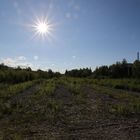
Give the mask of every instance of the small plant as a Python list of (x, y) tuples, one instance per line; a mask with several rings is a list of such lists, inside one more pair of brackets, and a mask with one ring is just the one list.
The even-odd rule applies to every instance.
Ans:
[(56, 85), (55, 80), (51, 79), (53, 80), (46, 80), (48, 81), (45, 80), (42, 84), (40, 88), (40, 90), (38, 94), (39, 95), (50, 95), (55, 91), (56, 87)]
[(112, 106), (110, 106), (110, 111), (111, 113), (115, 113), (116, 115), (120, 115), (127, 116), (135, 114), (140, 114), (140, 103), (136, 102), (138, 103), (121, 104), (117, 104)]
[(0, 97), (5, 97), (3, 98), (7, 97), (10, 97), (17, 94), (18, 93), (19, 93), (28, 88), (29, 88), (38, 82), (39, 81), (28, 81), (30, 82), (26, 82), (18, 84), (10, 85), (9, 87), (5, 88), (0, 91)]

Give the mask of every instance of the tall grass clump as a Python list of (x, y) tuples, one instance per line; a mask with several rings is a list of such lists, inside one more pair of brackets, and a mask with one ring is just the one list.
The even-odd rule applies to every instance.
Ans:
[(17, 84), (11, 85), (1, 90), (0, 91), (0, 96), (1, 98), (14, 96), (15, 95), (23, 91), (24, 90), (28, 89), (29, 88), (38, 82), (39, 81), (27, 81), (29, 82), (25, 82)]

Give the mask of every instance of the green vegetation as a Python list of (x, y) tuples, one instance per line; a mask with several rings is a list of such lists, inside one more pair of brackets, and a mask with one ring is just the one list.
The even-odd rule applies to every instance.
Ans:
[(10, 103), (10, 99), (11, 99), (23, 91), (24, 91), (34, 85), (40, 82), (38, 81), (29, 81), (27, 82), (26, 82), (18, 84), (11, 85), (7, 86), (9, 85), (3, 85), (5, 86), (1, 89), (3, 90), (0, 90), (0, 108), (1, 112), (0, 113), (0, 117), (4, 115), (2, 114), (8, 114), (12, 112), (12, 108), (13, 106), (12, 107)]
[(136, 78), (136, 79), (140, 78), (140, 61), (136, 60), (136, 61), (133, 62), (135, 63), (128, 63), (125, 59), (121, 62), (116, 62), (116, 64), (113, 64), (109, 66), (106, 65), (98, 67), (92, 72), (91, 69), (87, 68), (81, 69), (77, 70), (79, 69), (75, 69), (68, 71), (66, 70), (65, 74), (66, 76), (79, 77), (86, 77), (102, 79), (107, 78), (116, 78), (114, 79), (121, 78)]
[(0, 82), (3, 83), (10, 83), (10, 84), (22, 82), (34, 80), (43, 78), (46, 79), (52, 78), (55, 77), (60, 77), (60, 73), (58, 72), (51, 72), (53, 71), (49, 69), (48, 71), (36, 70), (38, 71), (32, 71), (30, 67), (29, 68), (21, 69), (20, 67), (16, 68), (12, 68), (4, 65), (5, 64), (0, 64)]
[(134, 91), (138, 91), (139, 93), (140, 89), (140, 80), (138, 79), (94, 79), (96, 80), (92, 80), (93, 84), (96, 84), (102, 86), (113, 88), (127, 90)]
[[(95, 80), (84, 78), (69, 78), (65, 77), (60, 79), (61, 83), (62, 83), (67, 86), (67, 87), (70, 91), (71, 92), (78, 95), (79, 94), (83, 95), (82, 94), (82, 92), (80, 89), (85, 86), (88, 86), (93, 88), (97, 93), (102, 94), (108, 95), (110, 98), (118, 101), (117, 104), (110, 104), (107, 106), (109, 112), (114, 113), (120, 115), (127, 115), (136, 114), (140, 114), (140, 97), (138, 94), (132, 93), (130, 93), (126, 90), (139, 91), (140, 91), (140, 83), (138, 79), (93, 79)], [(124, 90), (119, 90), (119, 89), (123, 89)]]
[[(29, 68), (24, 69), (18, 68), (10, 68), (4, 65), (0, 65), (0, 126), (1, 131), (0, 134), (0, 139), (39, 139), (50, 139), (55, 139), (59, 136), (63, 139), (69, 139), (77, 133), (78, 137), (81, 136), (81, 131), (88, 131), (92, 130), (91, 135), (95, 136), (99, 133), (92, 134), (93, 131), (104, 132), (107, 126), (108, 132), (113, 129), (110, 126), (114, 125), (114, 120), (118, 123), (117, 130), (119, 130), (118, 126), (123, 126), (122, 123), (125, 119), (127, 125), (127, 120), (135, 126), (135, 121), (140, 122), (139, 117), (140, 119), (140, 80), (137, 78), (139, 74), (139, 61), (135, 61), (133, 65), (129, 65), (124, 59), (123, 62), (117, 63), (110, 66), (102, 66), (98, 68), (93, 72), (89, 68), (77, 70), (78, 69), (67, 71), (63, 76), (59, 73), (55, 73), (50, 70), (46, 71), (39, 70), (37, 71), (33, 71)], [(128, 64), (130, 68), (128, 72)], [(94, 138), (100, 138), (100, 133), (98, 137)], [(139, 125), (134, 127), (139, 128)], [(124, 125), (124, 129), (127, 130), (127, 129)], [(129, 125), (128, 128), (132, 129)], [(124, 76), (123, 73), (127, 73)]]
[[(116, 62), (116, 64), (113, 64), (109, 66), (104, 65), (104, 66), (97, 67), (93, 72), (91, 69), (92, 68), (75, 69), (68, 71), (67, 69), (65, 72), (65, 76), (70, 77), (76, 77), (80, 78), (85, 77), (98, 79), (102, 79), (115, 78), (115, 79), (122, 78), (136, 78), (136, 79), (140, 78), (140, 61), (137, 60), (132, 63), (128, 63), (125, 59), (121, 62)], [(62, 76), (63, 75), (58, 72), (54, 72), (50, 69), (47, 71), (38, 70), (36, 71), (32, 71), (32, 69), (30, 67), (22, 69), (20, 67), (14, 68), (9, 67), (4, 65), (5, 64), (0, 64), (0, 82), (3, 83), (16, 83), (28, 81), (38, 79), (44, 78), (42, 79), (48, 79), (56, 77), (57, 78)]]
[(29, 82), (25, 82), (17, 84), (10, 85), (8, 86), (9, 85), (4, 85), (4, 87), (3, 87), (1, 91), (0, 89), (0, 98), (6, 98), (7, 97), (8, 98), (17, 94), (32, 86), (38, 82), (39, 81), (27, 81)]
[(55, 91), (57, 83), (56, 82), (54, 79), (50, 79), (50, 80), (45, 81), (47, 80), (43, 80), (41, 86), (40, 85), (40, 90), (38, 95), (47, 95), (45, 94), (50, 95)]
[(112, 100), (113, 98), (115, 103), (115, 99), (117, 101), (119, 101), (115, 104), (116, 103), (112, 104), (109, 104), (108, 108), (111, 113), (115, 113), (117, 115), (125, 115), (140, 114), (140, 96), (135, 94), (131, 94), (126, 91), (115, 90), (115, 89), (110, 88), (102, 86), (96, 85), (95, 86), (93, 83), (92, 88), (95, 90), (99, 93), (105, 94), (109, 96)]
[(115, 113), (117, 115), (130, 116), (134, 114), (140, 114), (140, 102), (139, 104), (140, 99), (136, 100), (135, 101), (137, 102), (133, 102), (126, 104), (119, 104), (111, 106), (110, 105), (110, 109), (109, 107), (111, 113)]
[(86, 94), (83, 93), (81, 89), (82, 89), (84, 81), (84, 79), (78, 78), (72, 78), (68, 77), (70, 78), (64, 77), (60, 79), (58, 83), (65, 86), (67, 89), (72, 95), (73, 96), (74, 96), (75, 103), (78, 104), (85, 103), (86, 101)]

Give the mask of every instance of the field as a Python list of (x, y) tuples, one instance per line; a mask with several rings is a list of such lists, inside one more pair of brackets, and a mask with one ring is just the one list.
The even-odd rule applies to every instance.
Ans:
[(57, 139), (64, 140), (70, 139), (79, 140), (91, 139), (120, 140), (136, 140), (140, 139), (140, 81), (133, 79), (95, 79), (62, 77), (60, 78), (55, 78), (48, 80), (43, 79), (16, 84), (8, 84), (0, 83), (0, 88), (0, 139), (9, 140), (24, 140), (22, 139), (31, 140), (53, 140)]

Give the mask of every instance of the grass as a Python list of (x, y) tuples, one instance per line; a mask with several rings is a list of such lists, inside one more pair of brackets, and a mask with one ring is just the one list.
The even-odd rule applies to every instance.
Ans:
[(86, 96), (83, 92), (81, 88), (82, 88), (84, 83), (84, 79), (78, 78), (74, 78), (68, 77), (70, 78), (64, 77), (62, 78), (60, 78), (58, 82), (58, 84), (63, 85), (67, 88), (74, 98), (75, 101), (73, 101), (77, 104), (81, 104), (84, 103), (85, 105), (86, 101)]
[(71, 93), (77, 95), (81, 93), (81, 89), (80, 91), (82, 84), (83, 80), (79, 78), (70, 78), (64, 77), (60, 79), (59, 84), (64, 85), (66, 86)]
[(135, 114), (140, 114), (140, 96), (133, 94), (131, 94), (127, 91), (118, 90), (111, 88), (106, 87), (92, 84), (93, 85), (91, 85), (94, 90), (96, 90), (100, 95), (100, 93), (105, 94), (109, 96), (109, 98), (111, 98), (119, 102), (116, 103), (118, 104), (110, 105), (108, 107), (110, 112), (113, 113), (117, 114), (118, 115), (125, 115), (123, 116)]
[(39, 95), (41, 96), (42, 94), (42, 96), (47, 94), (51, 94), (55, 91), (56, 87), (56, 81), (53, 79), (49, 80), (46, 81), (46, 80), (43, 81), (40, 87), (40, 90), (38, 94)]
[(138, 79), (94, 79), (96, 80), (92, 80), (92, 83), (97, 85), (109, 87), (117, 89), (121, 89), (125, 90), (134, 91), (140, 92), (140, 80)]
[(17, 84), (7, 86), (7, 84), (5, 88), (5, 84), (3, 88), (1, 88), (0, 93), (0, 98), (7, 98), (5, 97), (10, 98), (12, 96), (13, 96), (21, 92), (26, 89), (30, 88), (30, 87), (38, 82), (39, 81), (27, 81), (29, 82), (25, 82)]
[[(0, 106), (2, 111), (1, 118), (4, 114), (8, 115), (9, 113), (12, 117), (13, 116), (12, 122), (18, 123), (22, 123), (21, 124), (29, 121), (31, 123), (36, 121), (40, 121), (46, 119), (50, 120), (52, 123), (52, 119), (54, 122), (54, 118), (57, 116), (59, 109), (60, 104), (51, 97), (53, 92), (55, 91), (56, 85), (55, 81), (53, 79), (51, 80), (41, 80), (40, 84), (39, 91), (34, 91), (34, 93), (28, 97), (24, 99), (19, 100), (14, 103), (8, 102), (2, 102)], [(26, 88), (21, 87), (20, 90), (15, 90), (16, 92), (13, 93), (17, 93), (17, 91), (21, 91), (22, 90)], [(18, 116), (21, 115), (22, 113), (22, 116)], [(25, 84), (24, 85), (25, 87)], [(19, 85), (18, 86), (19, 88)]]
[(12, 85), (6, 85), (6, 88), (4, 84), (4, 86), (0, 91), (0, 108), (1, 112), (0, 113), (0, 117), (4, 116), (3, 115), (7, 114), (7, 115), (12, 113), (12, 111), (16, 108), (11, 104), (10, 99), (12, 97), (13, 97), (19, 93), (20, 93), (25, 90), (38, 83), (40, 81), (28, 81), (30, 82), (26, 82)]
[[(81, 87), (85, 85), (88, 86), (88, 85), (94, 89), (98, 94), (102, 93), (103, 94), (108, 95), (108, 97), (118, 101), (117, 104), (113, 104), (108, 105), (108, 108), (109, 112), (120, 115), (124, 115), (125, 116), (133, 114), (140, 114), (140, 96), (136, 95), (138, 94), (129, 93), (128, 90), (137, 91), (139, 91), (140, 89), (140, 83), (138, 79), (96, 79), (78, 78), (70, 78), (64, 77), (60, 79), (61, 83), (62, 83), (67, 86), (67, 87), (70, 91), (76, 95), (82, 95)], [(79, 100), (80, 98), (82, 96), (79, 96)], [(123, 89), (124, 90), (119, 90), (119, 89)], [(122, 102), (124, 103), (121, 103)]]
[[(49, 126), (51, 130), (55, 127), (60, 126), (74, 125), (83, 120), (91, 120), (96, 122), (96, 119), (102, 120), (106, 119), (106, 116), (115, 116), (117, 119), (123, 117), (126, 119), (129, 117), (140, 116), (140, 96), (136, 94), (132, 94), (126, 90), (121, 90), (117, 89), (113, 86), (109, 86), (101, 83), (106, 81), (103, 79), (100, 84), (99, 81), (94, 79), (80, 78), (72, 78), (62, 77), (60, 78), (55, 78), (47, 80), (41, 80), (38, 82), (39, 86), (39, 91), (33, 91), (34, 93), (29, 96), (14, 103), (9, 102), (10, 97), (14, 96), (35, 84), (38, 81), (30, 81), (30, 82), (13, 85), (6, 86), (1, 89), (0, 93), (1, 97), (0, 108), (1, 112), (0, 113), (0, 118), (4, 119), (5, 116), (9, 116), (8, 121), (4, 121), (5, 130), (1, 131), (0, 138), (5, 136), (6, 138), (11, 136), (11, 139), (23, 139), (25, 134), (27, 130), (21, 128), (26, 125), (31, 126), (35, 124), (40, 126), (45, 123), (46, 127)], [(69, 103), (65, 102), (63, 103), (64, 98), (61, 99), (61, 95), (58, 100), (56, 94), (56, 90), (61, 87), (63, 87), (72, 95), (69, 95), (65, 98), (71, 98)], [(88, 97), (83, 90), (84, 85), (86, 87), (88, 95), (88, 89), (92, 89), (94, 95), (94, 90), (98, 97), (92, 96)], [(15, 126), (21, 127), (19, 133), (17, 133)], [(107, 96), (107, 100), (101, 97)], [(126, 83), (127, 85), (127, 80), (124, 80)], [(90, 97), (94, 99), (90, 100)]]
[(140, 103), (138, 102), (134, 102), (132, 103), (133, 102), (126, 104), (121, 104), (113, 105), (109, 107), (109, 111), (112, 113), (115, 113), (117, 115), (130, 116), (134, 114), (140, 114)]

